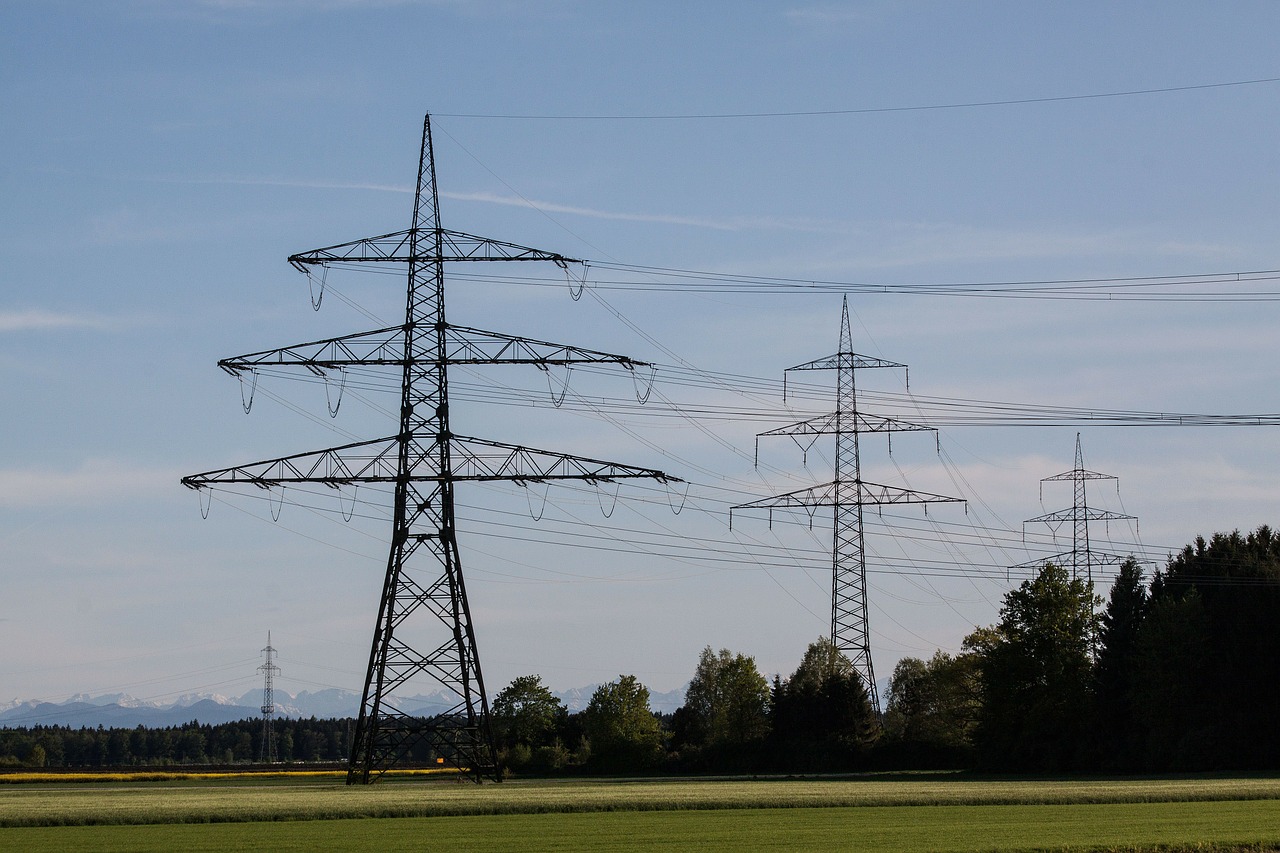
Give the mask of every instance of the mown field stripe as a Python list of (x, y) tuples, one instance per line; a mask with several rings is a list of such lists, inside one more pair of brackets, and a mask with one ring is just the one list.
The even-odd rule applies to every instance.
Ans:
[(579, 780), (525, 781), (483, 786), (436, 781), (391, 781), (353, 789), (331, 780), (282, 781), (208, 780), (173, 783), (18, 785), (0, 787), (0, 826), (183, 823), (289, 820), (326, 820), (363, 817), (416, 817), (616, 811), (902, 806), (925, 805), (1011, 805), (1280, 799), (1280, 778), (1236, 779), (1010, 780), (880, 780)]
[(625, 851), (660, 848), (714, 851), (795, 850), (928, 851), (1069, 850), (1190, 850), (1263, 849), (1280, 844), (1280, 801), (1011, 806), (935, 806), (575, 813), (354, 820), (297, 823), (179, 824), (140, 826), (38, 827), (0, 830), (0, 848), (36, 852), (50, 851), (113, 853), (120, 851), (181, 851), (270, 850), (279, 853), (325, 849), (400, 849), (465, 851)]

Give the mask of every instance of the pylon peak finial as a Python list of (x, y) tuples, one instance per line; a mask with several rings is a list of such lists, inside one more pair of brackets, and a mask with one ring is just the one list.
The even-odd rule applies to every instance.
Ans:
[(840, 334), (840, 353), (849, 353), (853, 352), (847, 301), (847, 294), (843, 298), (841, 329)]

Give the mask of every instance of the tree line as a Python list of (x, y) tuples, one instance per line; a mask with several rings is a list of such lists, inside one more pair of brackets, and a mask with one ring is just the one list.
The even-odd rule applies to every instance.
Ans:
[(1148, 580), (1136, 561), (1123, 563), (1104, 605), (1087, 582), (1073, 578), (1061, 567), (1049, 566), (1006, 596), (998, 624), (972, 632), (956, 657), (940, 653), (927, 662), (908, 658), (899, 663), (891, 681), (883, 737), (926, 756), (932, 748), (969, 751), (971, 765), (996, 770), (1085, 771), (1124, 772), (1275, 769), (1280, 766), (1280, 732), (1274, 724), (1280, 685), (1280, 537), (1266, 525), (1247, 535), (1236, 532), (1195, 539)]
[(837, 770), (859, 762), (859, 756), (874, 742), (877, 731), (876, 718), (867, 691), (848, 660), (827, 637), (810, 644), (795, 672), (786, 680), (776, 677), (771, 684), (759, 671), (753, 657), (725, 650), (703, 649), (686, 693), (686, 703), (671, 715), (651, 712), (648, 689), (629, 674), (596, 689), (584, 711), (571, 715), (536, 675), (518, 677), (495, 698), (491, 714), (502, 765), (515, 772), (553, 773), (576, 769), (587, 772), (616, 773), (675, 771)]
[(1134, 559), (1123, 561), (1105, 602), (1086, 581), (1051, 563), (1005, 596), (997, 624), (973, 630), (955, 655), (938, 651), (929, 661), (905, 657), (892, 672), (883, 719), (877, 719), (851, 663), (824, 637), (810, 645), (795, 673), (768, 683), (749, 656), (707, 648), (701, 654), (683, 706), (670, 717), (648, 713), (648, 692), (629, 675), (598, 689), (584, 713), (569, 716), (535, 675), (515, 680), (494, 704), (494, 726), (505, 763), (512, 769), (551, 772), (573, 766), (602, 771), (814, 771), (927, 768), (972, 768), (996, 771), (1083, 772), (1150, 772), (1271, 769), (1280, 768), (1280, 728), (1274, 723), (1280, 688), (1280, 536), (1265, 525), (1246, 535), (1237, 531), (1194, 540), (1148, 579)]
[[(907, 768), (1127, 772), (1280, 768), (1280, 731), (1274, 723), (1280, 695), (1280, 537), (1266, 525), (1247, 535), (1236, 532), (1195, 539), (1148, 580), (1135, 560), (1124, 561), (1104, 603), (1089, 583), (1052, 564), (1005, 595), (997, 624), (972, 631), (955, 655), (938, 651), (928, 661), (904, 657), (892, 672), (884, 717), (878, 719), (852, 663), (825, 637), (810, 644), (793, 674), (768, 681), (749, 655), (706, 647), (697, 662), (683, 705), (671, 715), (651, 712), (648, 689), (630, 674), (597, 688), (584, 710), (571, 714), (536, 674), (516, 678), (493, 700), (491, 720), (501, 765), (514, 773), (809, 772)], [(220, 725), (193, 724), (162, 729), (0, 729), (0, 765), (85, 767), (254, 762), (261, 751), (260, 719)], [(352, 720), (276, 720), (278, 758), (283, 761), (344, 761), (349, 753)], [(426, 753), (410, 759), (431, 763)]]
[[(501, 763), (507, 770), (523, 773), (632, 773), (658, 770), (751, 769), (766, 765), (837, 769), (848, 762), (876, 733), (875, 717), (866, 692), (847, 659), (825, 637), (810, 645), (793, 677), (769, 684), (749, 656), (706, 648), (701, 655), (684, 706), (668, 716), (651, 712), (649, 690), (630, 674), (596, 689), (584, 710), (571, 714), (536, 675), (518, 677), (493, 699), (491, 721)], [(260, 759), (262, 723), (260, 718), (221, 724), (190, 724), (161, 728), (78, 728), (51, 726), (0, 730), (0, 767), (100, 767), (255, 764)], [(352, 719), (276, 719), (275, 723), (277, 758), (284, 762), (342, 762), (350, 755)], [(435, 764), (426, 741), (406, 759), (412, 764)]]
[[(125, 728), (49, 726), (0, 729), (0, 767), (67, 767), (90, 768), (130, 766), (161, 767), (179, 765), (224, 765), (256, 763), (261, 756), (262, 720), (258, 718), (218, 724), (191, 723), (161, 728)], [(341, 762), (347, 760), (354, 721), (347, 719), (277, 719), (272, 722), (278, 760), (289, 762)]]

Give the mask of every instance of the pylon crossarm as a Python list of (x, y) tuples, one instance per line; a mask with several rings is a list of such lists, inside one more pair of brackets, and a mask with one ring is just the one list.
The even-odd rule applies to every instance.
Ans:
[(402, 231), (366, 238), (291, 255), (287, 261), (303, 272), (308, 265), (323, 265), (344, 262), (395, 261), (408, 261), (411, 254), (410, 248), (414, 229), (407, 229)]
[(281, 348), (242, 355), (220, 360), (218, 366), (230, 373), (235, 374), (261, 367), (290, 366), (303, 366), (322, 369), (354, 365), (404, 365), (404, 325), (292, 345)]
[[(430, 453), (411, 459), (407, 477), (409, 482), (456, 481), (527, 481), (562, 480), (607, 481), (642, 478), (668, 482), (683, 482), (680, 478), (655, 470), (475, 438), (452, 436), (450, 449), (455, 461), (452, 472), (445, 477), (434, 467)], [(182, 479), (182, 484), (194, 489), (215, 485), (247, 484), (262, 487), (295, 483), (319, 483), (336, 486), (364, 483), (389, 483), (398, 481), (398, 440), (392, 437), (309, 452), (191, 475)]]
[(1024, 523), (1054, 523), (1084, 520), (1092, 521), (1097, 520), (1132, 520), (1135, 516), (1089, 507), (1075, 507), (1056, 511), (1026, 520)]
[(845, 368), (863, 369), (874, 368), (907, 368), (907, 365), (888, 361), (881, 359), (849, 352), (842, 352), (787, 368), (788, 371), (809, 370), (825, 370)]
[(847, 488), (856, 486), (856, 493), (843, 492), (837, 499), (837, 482), (832, 482), (732, 507), (736, 509), (836, 506), (838, 500), (841, 505), (862, 504), (866, 505), (919, 504), (940, 502), (963, 503), (964, 499), (860, 481), (842, 484)]
[(681, 479), (657, 470), (623, 465), (610, 462), (480, 439), (454, 436), (451, 445), (454, 480), (489, 481), (498, 480), (539, 482), (546, 480), (581, 480), (590, 482), (640, 478), (679, 483)]
[(816, 435), (831, 434), (836, 432), (837, 417), (835, 413), (822, 415), (789, 425), (758, 433), (758, 437), (789, 435)]
[(857, 432), (864, 433), (896, 432), (903, 431), (936, 431), (934, 428), (880, 416), (845, 412), (842, 416), (838, 425), (836, 413), (826, 414), (790, 425), (759, 433), (759, 436), (835, 434), (839, 431), (844, 432), (854, 431), (855, 422)]
[(859, 490), (858, 502), (865, 504), (916, 504), (939, 503), (966, 503), (965, 499), (914, 490), (902, 489), (891, 486), (872, 483), (863, 481), (858, 484)]
[(836, 502), (836, 483), (832, 482), (733, 506), (730, 510), (814, 507), (833, 506)]
[[(289, 257), (289, 262), (303, 272), (307, 266), (370, 262), (395, 262), (399, 263), (439, 261), (455, 262), (476, 261), (548, 261), (563, 265), (581, 262), (555, 253), (445, 229), (425, 229), (419, 234), (413, 228), (405, 230), (298, 253)], [(424, 251), (425, 246), (434, 250), (437, 231), (440, 238), (441, 252)]]
[(618, 364), (628, 368), (652, 366), (647, 362), (639, 361), (625, 356), (471, 328), (449, 325), (446, 329), (445, 338), (448, 364), (556, 364), (609, 363)]
[(398, 441), (393, 437), (356, 443), (206, 472), (182, 478), (181, 484), (194, 489), (215, 485), (248, 484), (263, 487), (293, 483), (321, 483), (334, 486), (362, 483), (395, 482), (398, 459)]
[(445, 253), (439, 260), (448, 261), (549, 261), (562, 265), (582, 262), (577, 259), (571, 258), (555, 253), (447, 229), (440, 229), (441, 238)]
[[(1069, 567), (1074, 559), (1079, 559), (1083, 554), (1077, 555), (1073, 552), (1064, 552), (1058, 554), (1046, 556), (1010, 566), (1009, 568), (1018, 569), (1041, 569), (1047, 564)], [(1128, 556), (1090, 550), (1088, 553), (1090, 562), (1096, 565), (1118, 565), (1132, 557)]]
[(922, 431), (938, 431), (934, 428), (927, 426), (876, 415), (867, 415), (858, 411), (856, 415), (857, 431), (874, 433), (889, 432)]
[(1118, 479), (1117, 476), (1080, 469), (1078, 469), (1049, 477), (1042, 478), (1041, 482), (1081, 480)]
[[(404, 345), (405, 326), (401, 325), (232, 357), (218, 361), (219, 367), (234, 375), (264, 367), (301, 366), (313, 369), (326, 369), (360, 365), (405, 366)], [(650, 367), (650, 363), (615, 354), (488, 331), (450, 325), (445, 328), (446, 359), (449, 364), (512, 364), (561, 365), (595, 363), (617, 364), (627, 368)]]

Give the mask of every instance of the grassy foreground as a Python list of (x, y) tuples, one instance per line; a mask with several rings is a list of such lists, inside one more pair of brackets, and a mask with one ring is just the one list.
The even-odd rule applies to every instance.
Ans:
[(438, 780), (387, 779), (372, 787), (349, 789), (329, 777), (209, 779), (83, 784), (31, 783), (0, 788), (0, 850), (305, 850), (399, 845), (428, 850), (633, 850), (661, 845), (704, 850), (806, 849), (910, 850), (1280, 850), (1280, 778), (1241, 779), (989, 780), (951, 774), (874, 776), (847, 779), (515, 781), (481, 787)]
[(370, 820), (120, 826), (30, 827), (0, 830), (0, 847), (37, 853), (44, 851), (183, 851), (268, 850), (278, 853), (327, 849), (390, 849), (477, 851), (619, 851), (663, 848), (713, 851), (794, 850), (921, 851), (1062, 850), (1188, 851), (1269, 850), (1280, 842), (1280, 802), (1217, 802), (1042, 806), (935, 806), (526, 814)]
[(1246, 801), (1280, 801), (1280, 777), (1119, 779), (992, 779), (953, 774), (882, 774), (846, 778), (517, 780), (480, 786), (456, 779), (388, 777), (374, 785), (348, 788), (337, 778), (278, 774), (266, 778), (249, 776), (87, 784), (52, 782), (0, 786), (0, 826), (190, 823), (554, 813), (901, 806), (1128, 804), (1154, 802)]

